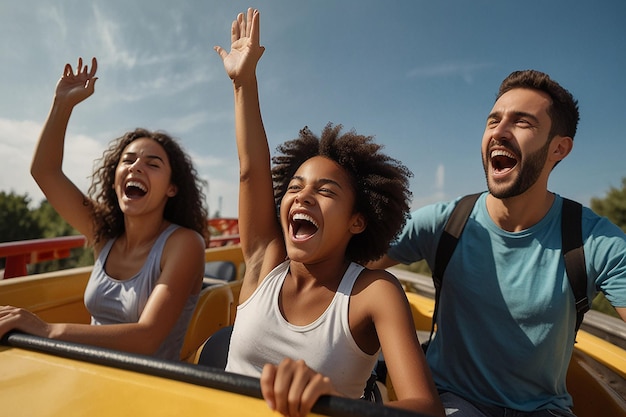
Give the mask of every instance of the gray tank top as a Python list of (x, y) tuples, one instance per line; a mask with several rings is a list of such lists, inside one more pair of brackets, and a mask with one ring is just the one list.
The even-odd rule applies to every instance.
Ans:
[[(84, 294), (84, 303), (91, 316), (91, 325), (101, 325), (138, 322), (149, 297), (152, 292), (161, 274), (160, 263), (163, 249), (168, 238), (179, 226), (172, 223), (157, 239), (140, 271), (134, 276), (126, 280), (117, 280), (106, 274), (104, 266), (115, 239), (111, 239), (105, 244), (96, 260)], [(189, 322), (198, 300), (198, 293), (189, 297), (179, 318), (174, 327), (154, 355), (159, 358), (171, 360), (179, 360), (182, 347)]]

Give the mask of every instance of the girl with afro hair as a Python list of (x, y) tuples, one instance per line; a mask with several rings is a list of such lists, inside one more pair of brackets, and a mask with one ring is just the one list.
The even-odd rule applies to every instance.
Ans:
[(352, 131), (342, 134), (340, 125), (326, 125), (319, 139), (307, 127), (301, 131), (299, 137), (280, 146), (272, 169), (268, 144), (261, 116), (255, 68), (265, 49), (259, 45), (259, 12), (250, 8), (246, 16), (239, 14), (231, 29), (231, 52), (215, 47), (234, 86), (236, 140), (240, 164), (239, 229), (246, 269), (230, 345), (226, 371), (260, 377), (262, 393), (270, 408), (288, 416), (305, 416), (321, 394), (360, 398), (382, 349), (398, 400), (388, 404), (428, 414), (443, 416), (443, 410), (417, 338), (409, 306), (402, 288), (396, 278), (386, 271), (365, 269), (362, 265), (382, 256), (405, 222), (409, 211), (409, 170), (399, 162), (381, 153), (381, 146), (374, 143), (372, 137), (359, 135)]

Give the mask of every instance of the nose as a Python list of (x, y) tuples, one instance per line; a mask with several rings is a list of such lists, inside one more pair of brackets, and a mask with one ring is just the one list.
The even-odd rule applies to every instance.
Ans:
[(129, 171), (134, 172), (142, 172), (142, 163), (139, 157), (129, 166)]
[(497, 141), (502, 140), (509, 140), (511, 137), (511, 133), (509, 124), (506, 120), (502, 120), (490, 129), (490, 138)]
[(303, 187), (296, 195), (295, 201), (300, 204), (305, 205), (310, 205), (314, 204), (314, 199), (312, 193), (311, 187), (307, 186), (308, 187)]

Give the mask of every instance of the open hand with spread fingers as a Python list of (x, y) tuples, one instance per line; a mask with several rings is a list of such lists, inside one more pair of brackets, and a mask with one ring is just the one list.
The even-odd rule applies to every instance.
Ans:
[(55, 95), (55, 100), (61, 100), (70, 106), (74, 106), (87, 98), (93, 94), (97, 77), (95, 77), (97, 69), (97, 62), (96, 57), (92, 58), (91, 68), (87, 65), (83, 65), (82, 57), (78, 59), (78, 63), (75, 70), (69, 63), (65, 65), (62, 76), (57, 85)]
[(242, 13), (238, 14), (237, 19), (233, 21), (231, 29), (231, 51), (229, 52), (219, 46), (214, 47), (215, 51), (219, 54), (223, 61), (227, 75), (235, 82), (243, 77), (255, 77), (256, 65), (266, 49), (260, 45), (259, 29), (259, 11), (255, 9), (249, 8), (246, 15)]

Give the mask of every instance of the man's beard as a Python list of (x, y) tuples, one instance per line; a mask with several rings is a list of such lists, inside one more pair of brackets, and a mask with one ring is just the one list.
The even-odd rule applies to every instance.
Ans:
[(541, 148), (519, 161), (521, 167), (513, 183), (507, 186), (500, 186), (496, 183), (491, 182), (489, 176), (489, 172), (491, 168), (491, 163), (486, 154), (483, 158), (483, 165), (485, 173), (488, 190), (493, 196), (499, 199), (505, 199), (517, 196), (522, 194), (535, 184), (541, 174), (548, 156), (549, 148), (551, 140), (547, 140), (545, 145)]

